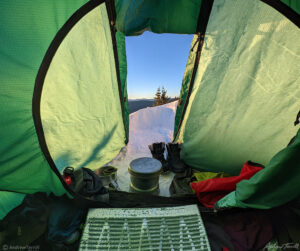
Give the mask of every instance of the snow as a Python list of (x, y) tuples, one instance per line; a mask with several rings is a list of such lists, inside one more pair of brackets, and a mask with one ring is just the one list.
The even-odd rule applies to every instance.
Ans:
[[(122, 191), (129, 191), (130, 177), (128, 170), (129, 163), (136, 158), (145, 157), (152, 157), (148, 145), (157, 142), (163, 142), (167, 143), (172, 141), (173, 135), (174, 123), (177, 104), (177, 101), (159, 106), (153, 107), (149, 107), (142, 109), (130, 114), (129, 137), (129, 141), (126, 147), (123, 148), (118, 156), (111, 162), (108, 164), (118, 168), (118, 183)], [(160, 175), (160, 196), (169, 196), (169, 186), (174, 176), (173, 172), (165, 175)]]

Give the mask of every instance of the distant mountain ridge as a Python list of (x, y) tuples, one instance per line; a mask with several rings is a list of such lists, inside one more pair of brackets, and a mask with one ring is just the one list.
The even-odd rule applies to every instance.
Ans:
[[(129, 113), (132, 113), (144, 108), (148, 107), (152, 107), (154, 102), (154, 99), (129, 99), (128, 101), (129, 109)], [(171, 98), (168, 103), (169, 103), (175, 100), (174, 98)]]
[(152, 107), (153, 105), (154, 100), (152, 99), (144, 99), (130, 100), (129, 98), (128, 102), (129, 108), (129, 112), (132, 113), (144, 108), (148, 107)]

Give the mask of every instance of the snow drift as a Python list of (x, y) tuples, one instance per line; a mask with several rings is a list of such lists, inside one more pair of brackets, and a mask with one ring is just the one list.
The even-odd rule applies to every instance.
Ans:
[[(129, 191), (130, 177), (128, 171), (129, 163), (134, 159), (141, 157), (151, 157), (151, 154), (148, 148), (149, 145), (155, 142), (163, 142), (167, 143), (172, 141), (173, 135), (174, 123), (177, 104), (177, 101), (163, 105), (154, 107), (147, 107), (131, 114), (130, 114), (129, 137), (129, 142), (126, 147), (124, 147), (118, 156), (111, 162), (109, 164), (118, 168), (118, 180), (121, 190), (125, 191)], [(171, 174), (160, 176), (160, 195), (165, 196), (169, 196), (169, 185), (174, 175), (170, 173)]]

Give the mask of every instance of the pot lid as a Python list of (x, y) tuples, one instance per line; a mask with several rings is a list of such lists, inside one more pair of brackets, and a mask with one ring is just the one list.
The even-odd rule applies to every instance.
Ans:
[(161, 162), (153, 158), (145, 157), (141, 157), (143, 158), (134, 159), (136, 160), (131, 161), (129, 169), (135, 173), (146, 174), (151, 174), (156, 173), (161, 171), (161, 166), (162, 168)]

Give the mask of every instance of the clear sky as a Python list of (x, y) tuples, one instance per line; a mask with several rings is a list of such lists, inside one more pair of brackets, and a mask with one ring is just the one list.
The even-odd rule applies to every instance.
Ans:
[(192, 36), (193, 35), (163, 34), (157, 34), (149, 32), (146, 32), (139, 36), (126, 37), (126, 48), (128, 73), (127, 77), (128, 93), (129, 99), (149, 98), (153, 98), (156, 91), (159, 86), (164, 86), (167, 91), (167, 95), (171, 97), (179, 96), (181, 84), (189, 52)]

